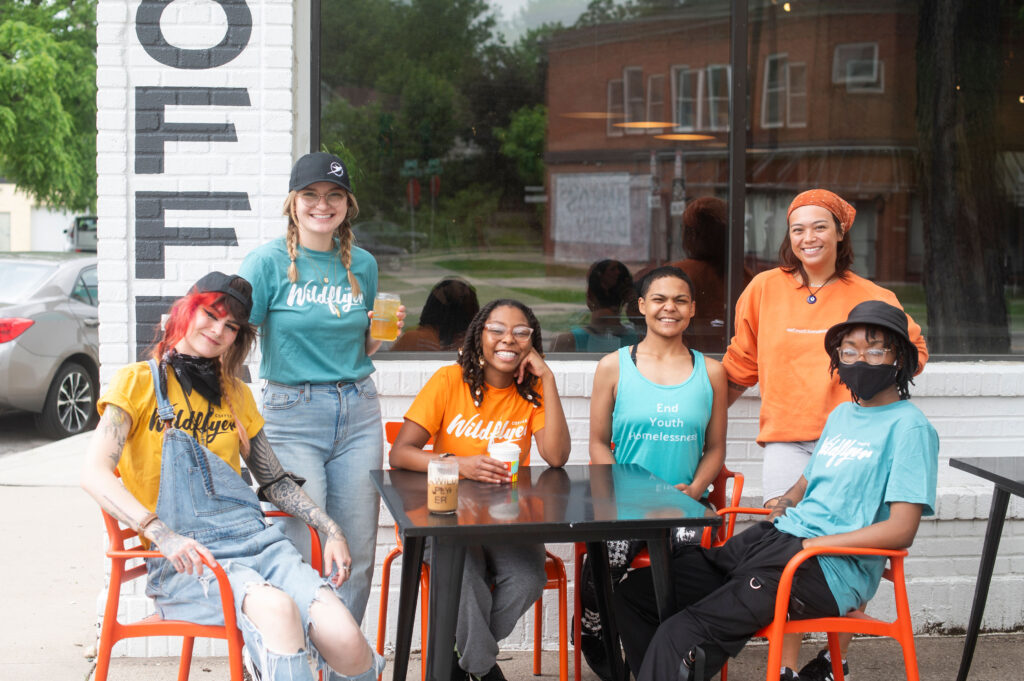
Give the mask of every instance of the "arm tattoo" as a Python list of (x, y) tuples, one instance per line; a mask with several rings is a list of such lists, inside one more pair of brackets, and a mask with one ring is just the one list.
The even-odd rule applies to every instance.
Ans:
[(739, 392), (745, 392), (748, 388), (748, 386), (744, 386), (728, 380), (728, 387)]
[(257, 435), (250, 441), (250, 451), (246, 459), (246, 464), (255, 479), (261, 486), (281, 476), (285, 472), (276, 456), (273, 452), (262, 428)]
[(119, 464), (131, 425), (131, 418), (125, 411), (114, 405), (108, 405), (102, 422), (104, 435), (113, 440), (116, 444), (115, 448), (109, 452), (108, 457), (114, 468)]
[(266, 499), (282, 510), (314, 527), (325, 537), (345, 539), (337, 524), (320, 507), (316, 505), (291, 477), (287, 475), (271, 448), (264, 432), (262, 430), (251, 440), (249, 453), (246, 462), (253, 476), (262, 485), (270, 484), (262, 489)]
[(104, 499), (108, 502), (115, 518), (124, 524), (132, 528), (137, 529), (141, 519), (135, 519), (126, 511), (122, 508), (108, 495), (104, 495)]

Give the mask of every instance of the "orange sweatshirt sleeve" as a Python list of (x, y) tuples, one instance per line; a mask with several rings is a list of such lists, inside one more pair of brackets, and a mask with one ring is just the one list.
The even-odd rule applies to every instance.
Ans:
[(750, 387), (758, 383), (759, 378), (758, 365), (758, 339), (760, 308), (763, 289), (763, 279), (759, 276), (753, 279), (740, 295), (736, 307), (735, 333), (723, 357), (722, 363), (727, 373), (728, 380), (739, 385)]

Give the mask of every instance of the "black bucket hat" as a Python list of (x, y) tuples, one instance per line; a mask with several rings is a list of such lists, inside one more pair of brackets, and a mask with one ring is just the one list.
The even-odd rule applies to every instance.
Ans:
[[(251, 285), (243, 278), (237, 275), (228, 275), (218, 271), (212, 271), (200, 278), (193, 286), (190, 292), (197, 292), (201, 293), (216, 292), (230, 296), (241, 304), (247, 317), (251, 312), (253, 303), (251, 295)], [(231, 286), (234, 281), (240, 279), (247, 284), (246, 289), (249, 295)]]
[[(880, 300), (870, 300), (859, 303), (851, 310), (846, 321), (834, 325), (826, 332), (824, 342), (826, 350), (836, 344), (841, 336), (846, 333), (849, 328), (860, 325), (871, 325), (885, 328), (897, 334), (909, 346), (913, 347), (908, 330), (907, 314), (901, 309)], [(916, 373), (918, 362), (918, 356), (916, 351), (907, 353), (910, 366), (907, 367), (911, 374)]]
[(352, 194), (350, 177), (344, 162), (337, 156), (324, 152), (316, 152), (302, 156), (294, 165), (291, 172), (289, 184), (289, 191), (297, 191), (318, 182), (330, 182)]

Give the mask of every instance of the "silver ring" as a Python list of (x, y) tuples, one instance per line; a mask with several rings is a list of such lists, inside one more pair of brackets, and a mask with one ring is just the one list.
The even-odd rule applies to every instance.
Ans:
[(345, 571), (351, 572), (351, 566), (349, 565), (344, 565), (342, 566)]

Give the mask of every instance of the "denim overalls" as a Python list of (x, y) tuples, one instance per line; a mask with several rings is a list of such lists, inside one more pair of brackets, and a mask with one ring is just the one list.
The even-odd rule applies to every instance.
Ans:
[[(264, 518), (257, 496), (229, 464), (201, 445), (190, 435), (169, 425), (174, 416), (173, 408), (161, 390), (157, 363), (150, 359), (159, 416), (164, 424), (160, 485), (156, 513), (165, 524), (179, 534), (190, 537), (207, 547), (225, 570), (231, 584), (237, 616), (246, 647), (267, 681), (315, 679), (305, 652), (283, 655), (266, 649), (262, 636), (242, 610), (243, 599), (253, 586), (272, 585), (289, 595), (298, 607), (306, 637), (306, 647), (318, 669), (327, 669), (331, 679), (351, 678), (369, 681), (383, 669), (384, 659), (374, 653), (374, 663), (366, 673), (347, 678), (330, 669), (309, 641), (309, 608), (319, 596), (319, 589), (332, 587), (306, 562), (279, 528)], [(164, 619), (178, 619), (204, 624), (224, 624), (217, 582), (208, 568), (201, 576), (177, 572), (166, 558), (147, 558), (148, 580), (146, 593), (154, 599), (157, 610)]]

